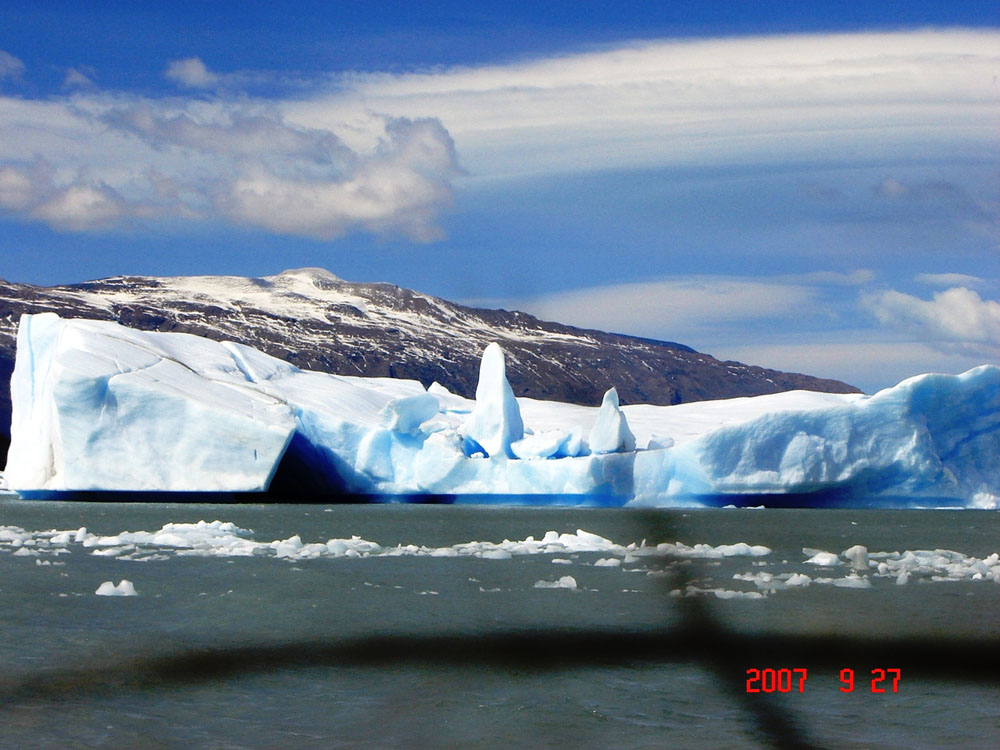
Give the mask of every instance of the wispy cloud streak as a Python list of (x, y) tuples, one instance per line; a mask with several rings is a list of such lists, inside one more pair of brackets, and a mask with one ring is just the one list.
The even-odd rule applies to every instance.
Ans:
[(514, 64), (405, 74), (364, 74), (337, 77), (333, 93), (287, 104), (290, 119), (317, 124), (351, 109), (359, 119), (368, 111), (439, 117), (452, 134), (472, 169), (481, 174), (579, 170), (641, 164), (775, 162), (797, 158), (811, 161), (842, 158), (847, 142), (854, 154), (890, 154), (911, 149), (915, 140), (991, 140), (996, 92), (993, 80), (1000, 58), (1000, 32), (955, 30), (647, 42), (611, 49)]

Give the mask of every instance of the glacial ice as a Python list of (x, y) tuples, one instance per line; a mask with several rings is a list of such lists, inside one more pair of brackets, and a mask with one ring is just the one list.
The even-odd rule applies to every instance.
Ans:
[(635, 438), (629, 427), (625, 416), (620, 408), (619, 399), (616, 389), (612, 387), (604, 394), (601, 406), (593, 427), (589, 435), (589, 446), (592, 453), (599, 454), (634, 451), (636, 446)]
[(550, 581), (540, 580), (535, 582), (534, 588), (563, 589), (574, 590), (578, 590), (578, 584), (574, 577), (570, 576), (564, 576), (555, 581)]
[[(706, 585), (711, 579), (694, 580), (670, 593), (675, 596), (711, 595), (719, 598), (758, 599), (816, 584), (851, 589), (872, 589), (919, 583), (959, 582), (1000, 584), (1000, 552), (978, 557), (947, 549), (871, 552), (856, 544), (839, 553), (822, 553), (859, 567), (848, 572), (841, 566), (807, 570), (809, 561), (792, 562), (773, 559), (771, 548), (744, 542), (722, 545), (632, 542), (623, 544), (580, 529), (573, 533), (546, 532), (539, 538), (529, 536), (522, 540), (472, 541), (439, 547), (400, 543), (388, 547), (357, 536), (309, 542), (296, 533), (284, 539), (255, 539), (253, 531), (219, 519), (212, 522), (168, 523), (154, 531), (130, 531), (101, 535), (83, 528), (29, 531), (15, 526), (0, 526), (0, 559), (6, 554), (38, 566), (66, 564), (55, 557), (66, 555), (71, 566), (80, 552), (130, 565), (152, 564), (178, 557), (223, 559), (260, 558), (296, 565), (311, 561), (347, 559), (356, 560), (392, 557), (423, 558), (472, 558), (502, 562), (517, 557), (541, 555), (570, 566), (574, 574), (536, 582), (533, 587), (587, 590), (580, 582), (595, 583), (609, 578), (593, 578), (588, 570), (606, 568), (600, 575), (614, 577), (632, 574), (669, 579), (671, 567), (699, 559), (711, 563), (726, 559), (740, 571), (732, 574), (732, 580), (750, 584), (754, 590), (738, 590)], [(108, 580), (94, 593), (116, 596), (136, 594), (126, 578), (116, 586)], [(496, 591), (480, 586), (481, 591)]]
[(99, 596), (137, 596), (138, 594), (132, 582), (126, 579), (122, 579), (117, 586), (110, 581), (104, 581), (94, 593)]
[(498, 344), (492, 343), (486, 347), (482, 357), (480, 374), (476, 392), (475, 405), (465, 424), (465, 436), (466, 454), (471, 455), (481, 448), (487, 457), (505, 455), (511, 458), (515, 457), (510, 445), (524, 437), (524, 426), (517, 401), (506, 378), (504, 355)]
[[(434, 383), (428, 390), (415, 381), (337, 376), (305, 371), (247, 347), (178, 333), (138, 332), (106, 321), (64, 320), (48, 312), (21, 317), (12, 389), (12, 440), (3, 479), (23, 496), (53, 496), (72, 491), (270, 492), (290, 497), (344, 493), (408, 496), (569, 495), (594, 504), (675, 505), (769, 504), (775, 496), (793, 496), (796, 505), (891, 504), (898, 498), (925, 499), (927, 505), (996, 507), (1000, 486), (1000, 368), (984, 365), (960, 375), (922, 375), (871, 396), (794, 392), (673, 406), (619, 405), (613, 388), (599, 408), (514, 397), (506, 376), (502, 350), (493, 344), (484, 351), (476, 400), (465, 399)], [(848, 560), (855, 570), (864, 564), (859, 550)]]

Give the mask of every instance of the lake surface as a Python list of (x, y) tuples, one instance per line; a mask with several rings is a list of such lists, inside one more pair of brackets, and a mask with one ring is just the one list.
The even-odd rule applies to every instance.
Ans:
[[(0, 503), (0, 718), (0, 747), (171, 748), (495, 748), (499, 747), (660, 748), (768, 747), (767, 739), (741, 701), (747, 667), (786, 669), (809, 666), (797, 663), (736, 664), (728, 674), (696, 662), (601, 664), (533, 665), (522, 660), (479, 662), (330, 664), (324, 647), (379, 636), (540, 632), (566, 635), (567, 650), (580, 632), (645, 633), (685, 623), (685, 602), (697, 601), (715, 624), (736, 634), (824, 635), (870, 638), (997, 639), (1000, 631), (1000, 517), (996, 511), (848, 510), (664, 510), (422, 505), (245, 505), (33, 502), (3, 499)], [(994, 747), (1000, 739), (1000, 693), (995, 684), (935, 681), (904, 672), (895, 692), (871, 693), (870, 670), (894, 666), (858, 658), (839, 666), (810, 667), (803, 689), (766, 697), (818, 747), (945, 748)], [(249, 663), (228, 670), (174, 670), (169, 680), (137, 679), (156, 658), (231, 648)], [(130, 580), (137, 596), (97, 596), (100, 585)], [(855, 690), (841, 693), (840, 667), (855, 670)], [(821, 565), (823, 551), (840, 556), (835, 565)]]

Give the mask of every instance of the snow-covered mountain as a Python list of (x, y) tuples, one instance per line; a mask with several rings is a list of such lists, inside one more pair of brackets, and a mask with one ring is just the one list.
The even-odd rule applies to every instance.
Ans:
[(188, 277), (116, 277), (73, 285), (44, 287), (0, 281), (0, 454), (5, 448), (10, 421), (9, 378), (13, 367), (17, 321), (22, 313), (55, 312), (63, 317), (113, 320), (135, 329), (183, 332), (246, 344), (304, 369), (348, 375), (383, 376), (414, 379), (427, 386), (436, 381), (454, 393), (471, 398), (475, 391), (481, 354), (489, 342), (498, 342), (506, 353), (508, 378), (516, 395), (597, 406), (607, 388), (615, 385), (622, 403), (667, 404), (765, 394), (799, 389), (839, 393), (857, 392), (844, 383), (719, 360), (679, 344), (581, 329), (540, 320), (522, 312), (471, 308), (386, 283), (349, 283), (322, 269), (298, 269), (263, 278), (216, 276)]

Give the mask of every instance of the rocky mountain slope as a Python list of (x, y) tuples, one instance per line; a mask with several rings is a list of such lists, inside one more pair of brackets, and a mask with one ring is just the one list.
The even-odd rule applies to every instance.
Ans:
[(517, 396), (597, 405), (607, 387), (616, 386), (622, 403), (666, 404), (764, 394), (797, 389), (844, 393), (858, 390), (844, 383), (717, 360), (683, 345), (576, 328), (544, 321), (522, 312), (471, 308), (390, 284), (347, 282), (322, 269), (299, 269), (264, 278), (222, 277), (117, 277), (67, 286), (44, 287), (0, 281), (0, 459), (5, 458), (10, 419), (9, 377), (13, 367), (17, 321), (22, 313), (53, 311), (63, 316), (114, 320), (141, 330), (189, 332), (217, 340), (231, 340), (250, 345), (302, 368), (349, 375), (382, 376), (417, 379), (426, 386), (435, 381), (464, 396), (474, 396), (481, 353), (487, 344), (496, 340), (507, 354), (507, 376)]

